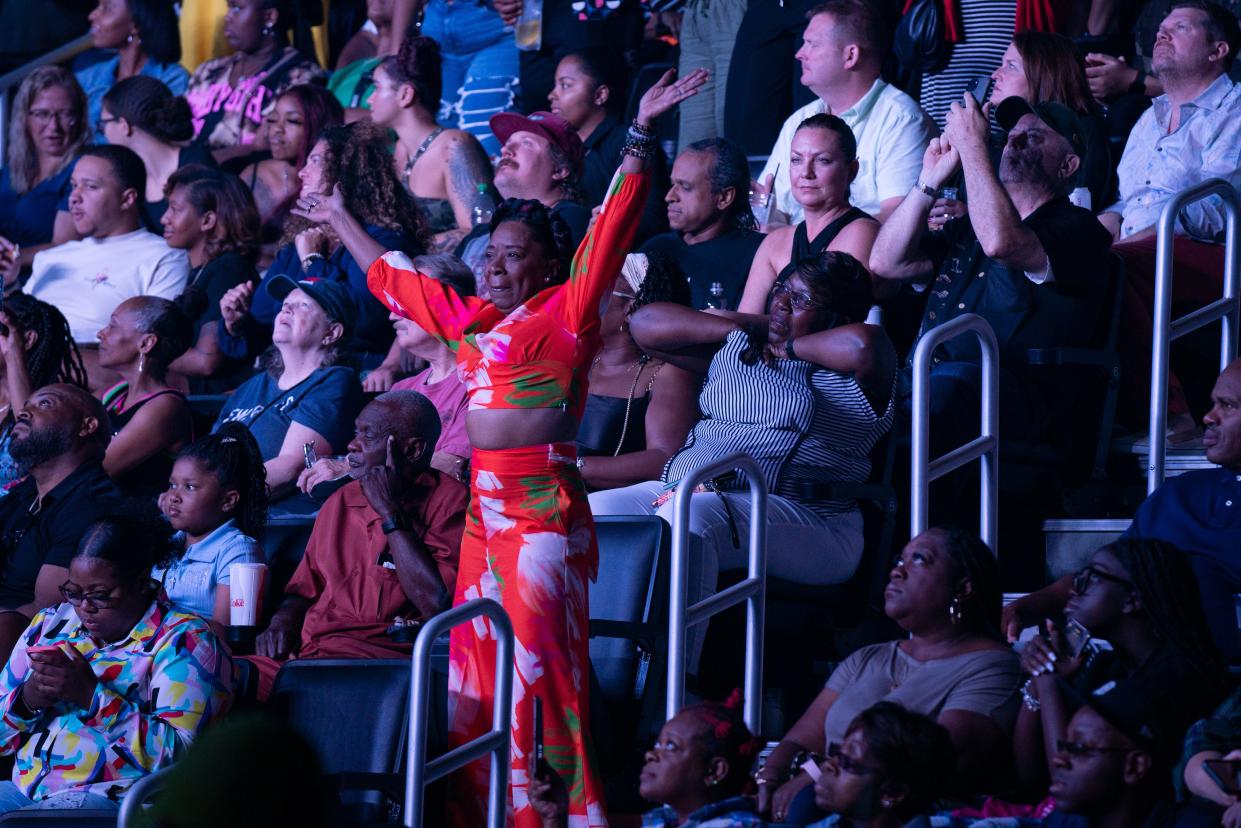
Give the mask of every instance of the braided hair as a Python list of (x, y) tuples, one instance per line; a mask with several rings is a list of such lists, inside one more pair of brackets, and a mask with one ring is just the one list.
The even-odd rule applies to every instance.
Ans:
[(24, 357), (32, 388), (40, 388), (53, 383), (67, 383), (83, 388), (87, 387), (86, 369), (67, 320), (56, 307), (19, 291), (5, 299), (3, 310), (12, 326), (21, 331), (33, 331), (37, 338)]
[(741, 714), (742, 696), (740, 689), (735, 689), (724, 702), (704, 701), (686, 707), (678, 714), (694, 716), (704, 726), (695, 739), (701, 746), (708, 760), (717, 757), (724, 758), (728, 763), (728, 776), (719, 783), (717, 790), (720, 799), (741, 795), (750, 779), (750, 770), (763, 744), (748, 728)]
[(1218, 683), (1223, 691), (1228, 689), (1226, 664), (1214, 644), (1202, 605), (1197, 577), (1185, 554), (1172, 543), (1149, 538), (1121, 538), (1103, 548), (1116, 557), (1128, 574), (1139, 597), (1146, 620), (1160, 639), (1173, 647), (1200, 672), (1203, 679)]
[(970, 595), (958, 595), (961, 623), (964, 629), (985, 637), (1000, 638), (1003, 597), (999, 570), (994, 553), (977, 535), (954, 526), (935, 527), (927, 531), (936, 533), (943, 540), (943, 549), (956, 565), (960, 579), (971, 583), (972, 589)]
[(262, 453), (251, 431), (240, 423), (225, 423), (215, 432), (191, 444), (180, 452), (177, 459), (194, 459), (201, 463), (208, 471), (216, 476), (222, 488), (237, 490), (239, 497), (233, 516), (241, 532), (257, 540), (262, 540), (267, 522), (268, 489)]
[(535, 240), (542, 248), (545, 258), (557, 260), (560, 264), (559, 281), (567, 279), (573, 254), (571, 230), (564, 219), (537, 200), (509, 198), (501, 202), (494, 213), (488, 230), (492, 233), (503, 223), (512, 222), (521, 224), (531, 229)]

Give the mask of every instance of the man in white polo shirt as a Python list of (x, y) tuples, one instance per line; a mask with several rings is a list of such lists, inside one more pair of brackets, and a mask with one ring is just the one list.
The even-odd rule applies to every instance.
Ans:
[[(140, 212), (147, 182), (143, 161), (131, 150), (114, 144), (85, 149), (71, 176), (70, 212), (76, 231), (84, 237), (40, 252), (33, 258), (32, 275), (22, 290), (59, 308), (69, 323), (76, 342), (95, 344), (97, 332), (106, 325), (114, 309), (124, 300), (141, 294), (173, 299), (185, 289), (189, 266), (185, 251), (171, 249), (162, 237), (149, 232), (141, 225)], [(11, 266), (3, 273), (6, 287), (17, 277)]]
[(799, 123), (815, 114), (826, 113), (837, 115), (851, 128), (857, 140), (859, 171), (850, 188), (850, 202), (883, 222), (917, 181), (925, 148), (936, 131), (933, 123), (912, 98), (879, 78), (889, 39), (881, 13), (871, 0), (829, 0), (809, 11), (803, 46), (796, 55), (802, 66), (801, 82), (815, 93), (818, 99), (794, 112), (785, 122), (759, 180), (774, 191), (770, 224), (801, 222), (803, 217), (800, 205), (792, 198), (789, 175), (790, 147)]

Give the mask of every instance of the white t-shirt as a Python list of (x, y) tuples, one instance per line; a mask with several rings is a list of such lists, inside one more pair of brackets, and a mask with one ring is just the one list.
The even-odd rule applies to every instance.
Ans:
[[(882, 201), (906, 195), (917, 180), (928, 143), (938, 130), (912, 97), (877, 78), (870, 90), (850, 109), (837, 114), (852, 130), (857, 141), (859, 170), (850, 190), (850, 204), (877, 217)], [(791, 142), (798, 126), (808, 117), (826, 112), (826, 104), (819, 98), (793, 113), (785, 122), (759, 180), (765, 182), (767, 175), (775, 175), (773, 206), (790, 217), (790, 224), (798, 224), (804, 217), (802, 209), (792, 196), (789, 175)]]
[(80, 343), (95, 343), (97, 331), (106, 325), (112, 312), (123, 300), (140, 295), (152, 295), (174, 300), (184, 290), (190, 266), (186, 253), (169, 247), (163, 238), (142, 228), (130, 233), (104, 238), (89, 238), (65, 243), (37, 253), (32, 264), (32, 275), (23, 290), (28, 294), (57, 307), (66, 317), (75, 340)]

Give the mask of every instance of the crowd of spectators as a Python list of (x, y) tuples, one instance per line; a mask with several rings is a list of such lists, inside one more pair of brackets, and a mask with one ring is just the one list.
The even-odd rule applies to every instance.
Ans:
[[(12, 96), (0, 190), (0, 754), (12, 756), (12, 781), (0, 784), (0, 808), (115, 808), (138, 778), (178, 762), (231, 707), (265, 704), (281, 666), (293, 659), (407, 657), (416, 624), (477, 593), (492, 572), (458, 575), (462, 542), (478, 539), (478, 509), (502, 511), (500, 474), (476, 464), (504, 442), (468, 424), (516, 340), (504, 332), (589, 269), (593, 244), (624, 263), (595, 317), (520, 345), (536, 356), (586, 347), (550, 391), (540, 375), (513, 381), (520, 407), (580, 418), (576, 442), (545, 463), (573, 474), (592, 515), (672, 515), (676, 485), (695, 469), (739, 450), (753, 457), (767, 484), (768, 575), (807, 590), (857, 584), (870, 538), (859, 501), (830, 487), (876, 480), (902, 451), (911, 409), (911, 351), (921, 336), (967, 313), (983, 317), (999, 345), (999, 422), (1001, 466), (1038, 456), (1051, 475), (1035, 493), (1001, 479), (1020, 526), (1054, 515), (1104, 405), (1100, 373), (1047, 363), (1046, 354), (1115, 348), (1120, 367), (1118, 432), (1147, 428), (1158, 220), (1175, 194), (1213, 177), (1241, 187), (1240, 4), (1168, 0), (642, 0), (331, 0), (331, 17), (358, 23), (329, 36), (322, 66), (300, 0), (230, 0), (219, 24), (229, 53), (183, 67), (178, 4), (167, 0), (54, 1), (58, 13), (90, 25), (90, 52), (27, 72)], [(1194, 342), (1173, 354), (1166, 441), (1201, 455), (1210, 467), (1172, 477), (1139, 506), (1126, 533), (1059, 580), (1025, 581), (1034, 544), (1002, 538), (1003, 556), (968, 532), (977, 481), (959, 472), (938, 483), (933, 528), (903, 540), (861, 646), (835, 646), (827, 683), (804, 706), (782, 708), (783, 732), (751, 734), (736, 698), (692, 704), (663, 725), (639, 775), (645, 825), (736, 826), (1241, 826), (1241, 699), (1228, 670), (1241, 656), (1241, 359), (1206, 384)], [(710, 596), (747, 565), (750, 519), (744, 474), (733, 470), (691, 493), (688, 532), (690, 601)], [(930, 370), (932, 454), (974, 439), (985, 378), (978, 341), (967, 336), (940, 345)], [(1175, 216), (1173, 307), (1188, 310), (1221, 295), (1227, 209), (1212, 196)], [(250, 642), (229, 634), (232, 565), (269, 563), (271, 517), (314, 524)], [(570, 813), (567, 790), (593, 784), (589, 772), (515, 751), (522, 817), (549, 826), (603, 824), (604, 814)], [(669, 61), (680, 66), (685, 104), (660, 103), (654, 128), (632, 116)], [(651, 184), (629, 227), (612, 228), (626, 175)], [(415, 285), (449, 310), (407, 319), (400, 297)], [(705, 659), (706, 624), (689, 633), (690, 673), (727, 669)], [(485, 337), (458, 322), (482, 307), (495, 316)], [(899, 48), (937, 19), (920, 60)], [(586, 711), (583, 676), (551, 677), (582, 692), (566, 709)], [(457, 368), (465, 347), (481, 352), (472, 377)], [(768, 672), (808, 672), (811, 659)]]

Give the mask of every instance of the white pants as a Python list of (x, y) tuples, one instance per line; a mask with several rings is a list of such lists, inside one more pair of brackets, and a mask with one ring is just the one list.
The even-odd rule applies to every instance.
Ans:
[[(858, 510), (826, 519), (788, 499), (773, 495), (768, 497), (767, 574), (772, 577), (808, 585), (827, 585), (845, 582), (856, 570), (863, 548), (862, 519)], [(722, 497), (712, 491), (692, 495), (688, 533), (688, 600), (691, 604), (715, 593), (719, 572), (748, 568), (749, 493), (723, 493), (735, 524), (738, 544), (734, 547), (728, 516)], [(589, 494), (593, 515), (658, 515), (673, 524), (673, 502), (672, 498), (657, 509), (651, 504), (664, 490), (663, 483), (653, 481)], [(706, 626), (701, 623), (690, 629), (687, 639), (690, 671), (696, 670)]]

